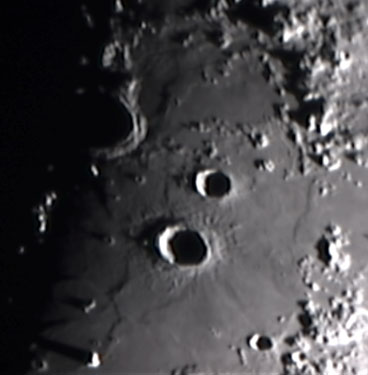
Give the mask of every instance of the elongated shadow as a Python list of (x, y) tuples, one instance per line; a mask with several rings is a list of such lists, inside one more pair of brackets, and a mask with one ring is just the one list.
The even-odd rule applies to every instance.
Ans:
[(88, 364), (91, 358), (93, 351), (91, 350), (70, 345), (60, 342), (40, 337), (38, 341), (39, 346), (47, 350), (52, 351), (74, 360), (80, 363)]

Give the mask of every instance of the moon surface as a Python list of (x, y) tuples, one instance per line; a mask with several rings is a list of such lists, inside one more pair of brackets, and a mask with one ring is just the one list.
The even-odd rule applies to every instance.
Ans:
[[(174, 375), (240, 373), (295, 375), (367, 374), (368, 307), (366, 302), (368, 197), (365, 188), (368, 184), (367, 75), (366, 47), (368, 42), (367, 5), (363, 2), (348, 1), (300, 0), (128, 1), (116, 0), (100, 8), (89, 1), (81, 2), (77, 15), (69, 14), (76, 23), (76, 50), (68, 54), (72, 39), (58, 46), (42, 31), (50, 53), (41, 52), (46, 65), (20, 63), (23, 70), (41, 75), (39, 83), (35, 78), (24, 80), (35, 93), (41, 93), (50, 78), (50, 91), (35, 102), (41, 106), (29, 120), (35, 127), (28, 151), (24, 151), (22, 165), (40, 150), (43, 171), (38, 179), (18, 177), (34, 190), (21, 214), (27, 211), (31, 222), (16, 222), (19, 233), (28, 232), (8, 239), (17, 249), (12, 256), (18, 273), (9, 270), (9, 279), (21, 286), (7, 289), (12, 298), (8, 315), (25, 327), (22, 338), (15, 339), (7, 363), (19, 372), (16, 351), (26, 364), (21, 374), (163, 374)], [(52, 5), (42, 15), (59, 18)], [(9, 187), (23, 185), (9, 177)], [(16, 347), (21, 340), (28, 354)], [(12, 167), (8, 160), (4, 168), (10, 174)]]

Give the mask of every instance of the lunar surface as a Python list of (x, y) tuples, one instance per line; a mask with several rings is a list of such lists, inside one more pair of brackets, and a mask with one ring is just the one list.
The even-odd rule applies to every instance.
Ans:
[(4, 83), (5, 125), (1, 167), (3, 253), (1, 257), (4, 292), (1, 325), (4, 375), (166, 374), (170, 375), (225, 374), (324, 375), (368, 375), (367, 239), (368, 187), (368, 75), (368, 5), (364, 1), (290, 0), (164, 0), (108, 1), (101, 6), (87, 0), (65, 5), (57, 1), (34, 8), (30, 4), (3, 13), (14, 25), (5, 31), (3, 71), (9, 71), (10, 83)]

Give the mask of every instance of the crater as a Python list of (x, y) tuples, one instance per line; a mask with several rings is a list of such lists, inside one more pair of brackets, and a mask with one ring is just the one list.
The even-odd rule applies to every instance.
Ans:
[(209, 257), (210, 253), (207, 245), (200, 233), (194, 230), (186, 228), (180, 225), (176, 225), (174, 226), (168, 226), (156, 236), (156, 245), (157, 249), (162, 259), (171, 264), (181, 266), (198, 266), (204, 263)]
[(210, 170), (199, 171), (195, 176), (195, 182), (194, 180), (195, 189), (200, 195), (204, 197), (219, 198), (223, 197), (229, 194), (231, 187), (231, 180), (226, 174), (219, 170), (209, 169)]
[(96, 91), (97, 92), (87, 92), (81, 95), (76, 96), (72, 104), (72, 112), (75, 126), (73, 130), (74, 134), (74, 139), (85, 148), (97, 149), (101, 148), (110, 147), (127, 139), (133, 130), (133, 121), (130, 113), (122, 103), (110, 96)]
[(250, 347), (254, 350), (259, 351), (266, 351), (272, 349), (273, 345), (273, 343), (272, 339), (267, 336), (256, 334), (254, 334), (248, 338), (248, 343)]

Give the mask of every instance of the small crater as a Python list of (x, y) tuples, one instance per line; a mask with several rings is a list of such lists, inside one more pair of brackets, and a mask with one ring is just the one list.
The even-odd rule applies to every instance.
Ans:
[(224, 173), (220, 171), (211, 169), (212, 170), (207, 170), (201, 171), (196, 174), (194, 183), (195, 189), (198, 193), (204, 197), (208, 197), (219, 198), (226, 196), (230, 192), (231, 188), (231, 181), (229, 177)]
[(262, 149), (267, 147), (268, 145), (269, 147), (269, 139), (266, 134), (260, 132), (256, 132), (252, 134), (251, 133), (249, 137), (252, 144), (256, 149)]
[(269, 350), (273, 348), (273, 343), (272, 339), (267, 336), (260, 335), (258, 334), (254, 334), (248, 338), (248, 345), (249, 345), (251, 349), (259, 351), (265, 351)]
[(48, 371), (49, 367), (49, 365), (47, 361), (45, 359), (36, 357), (38, 358), (34, 358), (31, 362), (31, 369), (38, 372), (44, 372)]
[(198, 232), (179, 225), (174, 226), (169, 226), (159, 233), (156, 240), (156, 245), (160, 255), (164, 260), (171, 264), (175, 264), (181, 266), (196, 266), (202, 264), (208, 258), (209, 254), (208, 248), (202, 237)]
[(254, 163), (255, 166), (258, 170), (271, 173), (275, 170), (275, 165), (273, 161), (271, 160), (256, 159)]

